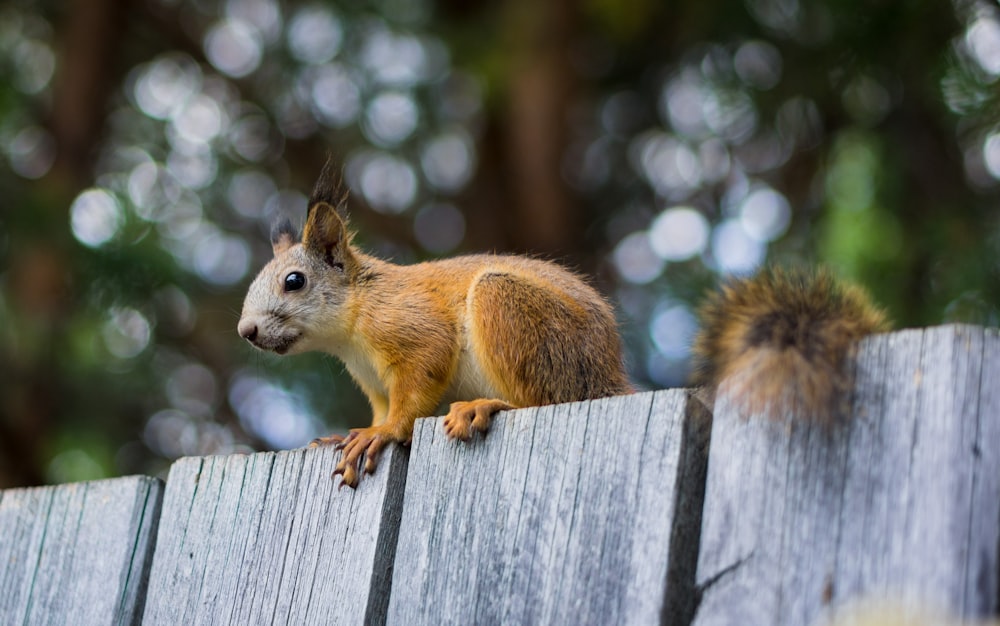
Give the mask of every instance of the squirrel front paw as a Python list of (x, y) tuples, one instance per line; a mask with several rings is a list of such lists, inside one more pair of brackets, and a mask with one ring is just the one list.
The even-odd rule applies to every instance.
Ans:
[(348, 486), (352, 488), (356, 488), (361, 477), (361, 459), (365, 459), (363, 473), (372, 474), (376, 469), (379, 455), (386, 445), (395, 441), (402, 441), (392, 431), (381, 425), (364, 428), (352, 429), (347, 436), (335, 435), (315, 439), (311, 442), (310, 446), (332, 445), (337, 449), (342, 451), (342, 457), (333, 472), (331, 478), (340, 475), (342, 480), (338, 487)]
[(499, 411), (517, 408), (504, 401), (496, 399), (479, 399), (474, 401), (455, 402), (450, 405), (449, 413), (445, 416), (443, 425), (448, 438), (459, 439), (465, 441), (469, 441), (473, 430), (485, 433), (489, 428), (493, 415)]

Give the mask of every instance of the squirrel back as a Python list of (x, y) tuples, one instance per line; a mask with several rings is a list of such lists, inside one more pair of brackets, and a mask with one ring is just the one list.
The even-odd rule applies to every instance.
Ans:
[(868, 335), (890, 329), (886, 316), (861, 288), (840, 280), (827, 270), (803, 270), (768, 268), (752, 277), (732, 279), (707, 298), (700, 309), (701, 328), (694, 345), (694, 383), (706, 387), (713, 397), (725, 380), (726, 392), (744, 416), (763, 413), (775, 418), (792, 410), (809, 419), (830, 423), (850, 385), (844, 363), (858, 341)]

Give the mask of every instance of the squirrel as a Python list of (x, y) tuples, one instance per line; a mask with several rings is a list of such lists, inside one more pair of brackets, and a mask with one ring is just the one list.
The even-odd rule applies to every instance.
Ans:
[(248, 287), (237, 333), (258, 348), (281, 354), (318, 350), (338, 357), (369, 400), (373, 414), (371, 426), (314, 440), (312, 445), (334, 445), (344, 452), (332, 475), (341, 475), (341, 486), (356, 487), (363, 471), (371, 474), (376, 468), (379, 454), (389, 442), (408, 443), (417, 417), (430, 416), (440, 404), (451, 403), (443, 425), (448, 438), (468, 440), (475, 431), (485, 432), (497, 411), (633, 393), (625, 368), (622, 345), (611, 305), (580, 277), (555, 263), (521, 256), (471, 255), (402, 266), (365, 254), (352, 243), (352, 235), (342, 214), (347, 200), (328, 160), (312, 193), (301, 239), (286, 219), (275, 226), (270, 233), (274, 256)]
[[(355, 246), (344, 213), (347, 197), (335, 180), (328, 160), (312, 193), (301, 238), (286, 219), (270, 233), (274, 256), (249, 286), (237, 332), (256, 347), (282, 354), (318, 350), (339, 357), (372, 405), (372, 426), (316, 439), (312, 445), (333, 445), (344, 451), (334, 472), (346, 486), (357, 487), (361, 474), (375, 471), (380, 451), (391, 442), (406, 443), (411, 439), (415, 418), (431, 415), (440, 404), (451, 403), (443, 425), (448, 438), (468, 440), (475, 431), (486, 432), (495, 413), (503, 410), (633, 393), (625, 370), (622, 347), (611, 305), (580, 277), (552, 262), (520, 256), (472, 255), (402, 266), (366, 254)], [(802, 270), (767, 267), (753, 277), (729, 279), (699, 308), (700, 328), (693, 345), (693, 381), (710, 410), (722, 383), (742, 415), (765, 414), (775, 418), (789, 412), (829, 424), (850, 383), (843, 366), (860, 338), (890, 329), (885, 313), (860, 288), (839, 280), (828, 270)]]
[(711, 408), (721, 385), (742, 416), (762, 414), (774, 419), (790, 414), (831, 426), (846, 397), (850, 382), (845, 363), (861, 339), (871, 334), (891, 330), (886, 313), (859, 287), (839, 279), (828, 269), (786, 269), (768, 266), (752, 277), (730, 279), (705, 299), (699, 310), (700, 327), (693, 344), (693, 382), (707, 394), (706, 404)]

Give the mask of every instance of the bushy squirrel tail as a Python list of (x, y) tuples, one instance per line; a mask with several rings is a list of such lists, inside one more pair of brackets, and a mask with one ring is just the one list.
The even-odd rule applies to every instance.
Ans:
[(797, 270), (769, 268), (750, 278), (732, 279), (707, 298), (700, 310), (701, 328), (694, 345), (694, 382), (705, 387), (713, 398), (725, 380), (725, 392), (744, 416), (761, 413), (776, 418), (793, 411), (800, 417), (828, 423), (848, 398), (849, 374), (845, 370), (845, 362), (859, 340), (870, 334), (888, 330), (890, 326), (884, 313), (861, 288), (842, 281), (826, 270)]

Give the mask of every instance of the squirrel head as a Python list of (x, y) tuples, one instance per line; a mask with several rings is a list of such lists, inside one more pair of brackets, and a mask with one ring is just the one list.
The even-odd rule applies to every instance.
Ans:
[(329, 183), (329, 161), (311, 199), (301, 240), (287, 219), (275, 225), (271, 234), (274, 257), (260, 272), (249, 287), (238, 326), (238, 333), (258, 348), (282, 354), (303, 352), (331, 345), (347, 335), (350, 290), (359, 269), (357, 256), (351, 245), (351, 235), (337, 208), (346, 204), (346, 193), (335, 200), (339, 186)]

